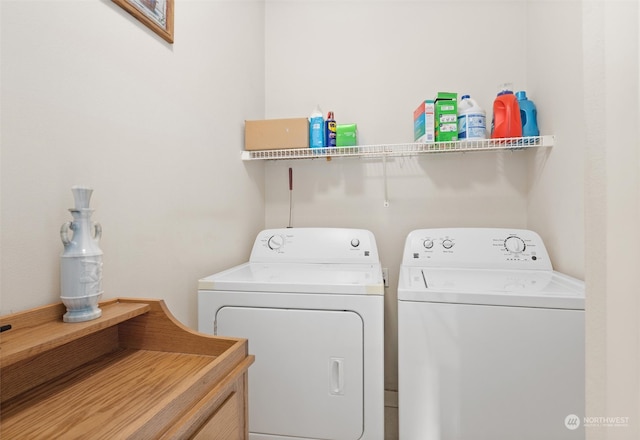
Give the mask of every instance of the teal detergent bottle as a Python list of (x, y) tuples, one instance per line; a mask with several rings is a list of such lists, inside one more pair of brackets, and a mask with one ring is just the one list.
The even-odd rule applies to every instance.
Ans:
[(324, 121), (323, 117), (322, 112), (318, 104), (315, 109), (310, 116), (309, 121), (309, 148), (322, 148), (325, 146), (324, 135)]
[(516, 94), (520, 110), (522, 125), (522, 136), (526, 137), (529, 136), (539, 136), (540, 133), (537, 122), (537, 110), (534, 102), (528, 99), (525, 91), (518, 91)]

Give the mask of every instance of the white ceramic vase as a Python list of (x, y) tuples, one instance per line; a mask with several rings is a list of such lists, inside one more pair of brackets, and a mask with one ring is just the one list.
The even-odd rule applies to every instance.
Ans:
[(102, 259), (103, 253), (98, 244), (102, 230), (99, 223), (92, 222), (91, 217), (93, 210), (89, 208), (89, 202), (93, 190), (85, 187), (75, 186), (72, 189), (76, 207), (69, 209), (73, 217), (73, 221), (64, 223), (61, 227), (60, 235), (65, 249), (61, 255), (61, 299), (68, 311), (63, 316), (64, 322), (79, 322), (88, 321), (100, 317), (102, 313), (98, 303), (102, 295)]

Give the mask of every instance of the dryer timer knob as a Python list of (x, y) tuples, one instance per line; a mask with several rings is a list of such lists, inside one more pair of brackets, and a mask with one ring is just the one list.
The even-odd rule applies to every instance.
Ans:
[(510, 236), (505, 239), (504, 243), (506, 250), (512, 253), (520, 253), (524, 251), (526, 247), (526, 245), (523, 239), (517, 236)]
[(284, 244), (284, 240), (282, 236), (278, 235), (274, 235), (269, 238), (267, 244), (270, 250), (277, 250), (281, 248)]

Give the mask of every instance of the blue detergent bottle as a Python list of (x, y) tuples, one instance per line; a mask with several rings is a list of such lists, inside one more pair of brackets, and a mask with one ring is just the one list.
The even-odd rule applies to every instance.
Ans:
[(325, 146), (324, 135), (324, 121), (323, 117), (322, 112), (318, 104), (316, 108), (312, 113), (309, 118), (309, 148), (322, 148)]
[(540, 133), (537, 122), (537, 110), (534, 102), (528, 99), (525, 91), (518, 91), (516, 94), (520, 110), (522, 125), (522, 136), (526, 137), (529, 136), (539, 136)]

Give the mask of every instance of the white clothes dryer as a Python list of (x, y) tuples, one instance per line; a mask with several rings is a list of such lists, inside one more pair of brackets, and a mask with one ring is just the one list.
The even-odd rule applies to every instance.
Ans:
[(382, 440), (384, 436), (384, 286), (376, 242), (372, 232), (357, 229), (321, 228), (284, 228), (261, 231), (257, 236), (248, 262), (200, 280), (198, 296), (198, 331), (223, 336), (245, 337), (249, 342), (249, 350), (257, 358), (249, 371), (249, 431), (251, 440), (298, 439), (354, 440)]
[(398, 287), (399, 365), (399, 431), (401, 440), (442, 440), (583, 439), (585, 434), (582, 424), (585, 409), (584, 282), (554, 271), (542, 239), (535, 233), (529, 230), (456, 228), (450, 229), (424, 229), (411, 232), (406, 240)]

